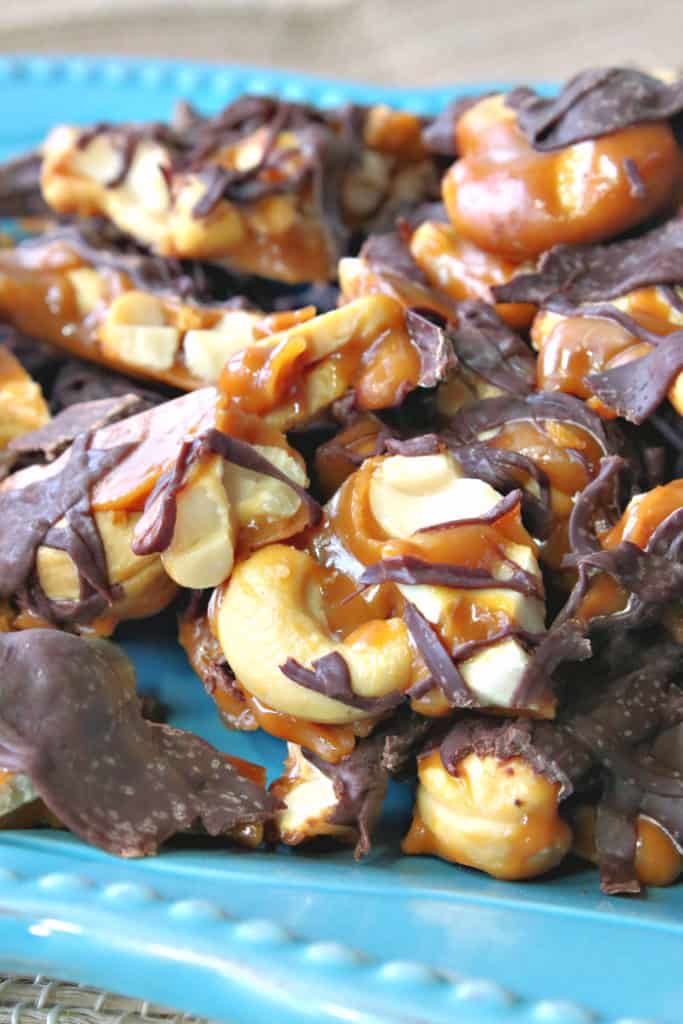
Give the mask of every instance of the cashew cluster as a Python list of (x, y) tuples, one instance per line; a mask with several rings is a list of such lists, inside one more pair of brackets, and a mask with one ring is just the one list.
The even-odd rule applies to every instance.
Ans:
[[(335, 274), (326, 229), (316, 205), (315, 186), (307, 170), (311, 147), (305, 131), (282, 129), (271, 139), (269, 127), (263, 126), (217, 145), (202, 158), (202, 169), (174, 169), (174, 146), (151, 136), (136, 139), (131, 159), (122, 167), (121, 145), (125, 143), (115, 126), (83, 139), (81, 130), (65, 125), (55, 128), (44, 144), (42, 191), (47, 203), (60, 213), (105, 216), (125, 232), (165, 256), (226, 262), (238, 270), (293, 283), (327, 280)], [(420, 119), (377, 106), (367, 111), (360, 160), (349, 168), (339, 184), (339, 204), (350, 230), (381, 212), (386, 215), (406, 202), (417, 202), (438, 184), (433, 163), (420, 143)], [(257, 196), (208, 201), (211, 173), (259, 174), (266, 150), (275, 164), (282, 187)], [(273, 167), (262, 173), (263, 181), (272, 181)]]
[[(532, 258), (560, 243), (590, 243), (617, 236), (673, 204), (681, 176), (681, 156), (668, 121), (634, 125), (593, 140), (576, 143), (554, 152), (537, 152), (519, 128), (515, 111), (506, 104), (504, 95), (486, 97), (463, 114), (456, 125), (457, 147), (461, 157), (444, 176), (442, 191), (450, 219), (457, 232), (480, 248), (516, 263)], [(644, 187), (635, 194), (628, 176), (627, 167), (635, 167)]]
[[(91, 447), (106, 449), (131, 443), (131, 451), (96, 483), (91, 494), (91, 512), (103, 545), (109, 585), (116, 597), (104, 616), (93, 626), (101, 633), (110, 632), (119, 620), (152, 616), (172, 601), (178, 586), (201, 589), (220, 585), (232, 571), (236, 551), (248, 551), (261, 544), (297, 533), (307, 520), (300, 496), (283, 481), (224, 460), (218, 455), (206, 455), (190, 466), (175, 495), (175, 520), (170, 544), (158, 553), (136, 554), (132, 547), (144, 504), (158, 478), (177, 460), (183, 442), (224, 421), (217, 391), (207, 388), (96, 431)], [(42, 544), (36, 552), (37, 579), (47, 599), (58, 602), (79, 600), (79, 576), (69, 552)], [(254, 451), (303, 488), (308, 482), (303, 462), (276, 432), (246, 418), (240, 425), (249, 438), (262, 441), (252, 445)], [(64, 469), (70, 456), (68, 450), (60, 459), (46, 467), (33, 467), (10, 476), (4, 487), (17, 488)], [(231, 428), (238, 426), (233, 415)]]
[(184, 300), (171, 292), (159, 294), (134, 286), (127, 273), (87, 261), (64, 240), (47, 240), (43, 245), (0, 252), (0, 311), (5, 319), (29, 335), (43, 338), (69, 353), (102, 363), (113, 369), (173, 385), (186, 391), (217, 383), (224, 364), (235, 353), (314, 316), (314, 307), (266, 314), (249, 310), (224, 308)]
[(513, 880), (529, 878), (545, 873), (559, 864), (572, 846), (572, 831), (558, 813), (558, 785), (538, 774), (520, 757), (502, 761), (492, 755), (482, 757), (472, 752), (460, 761), (455, 774), (450, 774), (442, 764), (439, 749), (419, 759), (419, 780), (412, 825), (402, 844), (403, 852), (409, 854), (434, 854), (450, 861), (476, 868), (497, 878)]
[[(509, 624), (534, 634), (544, 629), (544, 606), (541, 598), (493, 584), (475, 591), (426, 584), (386, 583), (355, 593), (356, 581), (365, 567), (383, 559), (411, 554), (438, 563), (442, 553), (488, 571), (503, 582), (512, 564), (541, 581), (532, 542), (519, 523), (517, 512), (498, 524), (456, 527), (458, 519), (471, 519), (491, 511), (501, 497), (489, 484), (465, 477), (456, 461), (447, 452), (429, 456), (368, 458), (361, 469), (348, 478), (327, 507), (322, 525), (310, 538), (307, 551), (282, 544), (264, 547), (236, 566), (228, 582), (215, 594), (212, 619), (222, 650), (241, 687), (275, 711), (316, 722), (342, 724), (371, 717), (371, 711), (298, 684), (281, 670), (291, 658), (308, 669), (330, 654), (341, 655), (348, 667), (353, 696), (377, 699), (405, 691), (426, 674), (402, 617), (403, 602), (409, 601), (442, 637), (449, 650), (474, 639), (485, 640)], [(530, 657), (517, 638), (508, 636), (468, 656), (459, 667), (474, 696), (484, 705), (509, 706)], [(252, 643), (244, 643), (242, 623), (249, 621)], [(439, 714), (449, 709), (435, 700)]]

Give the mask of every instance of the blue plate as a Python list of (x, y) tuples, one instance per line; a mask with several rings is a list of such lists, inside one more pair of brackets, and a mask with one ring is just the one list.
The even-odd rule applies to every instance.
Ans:
[[(52, 975), (120, 991), (232, 1024), (298, 1024), (306, 1021), (363, 1024), (589, 1024), (682, 1024), (683, 887), (653, 891), (644, 899), (602, 897), (594, 871), (578, 868), (534, 883), (507, 884), (428, 858), (400, 858), (396, 843), (411, 797), (397, 788), (389, 802), (381, 840), (367, 861), (357, 865), (348, 851), (317, 855), (305, 850), (251, 853), (176, 845), (146, 862), (122, 862), (89, 848), (68, 835), (45, 831), (1, 833), (0, 840), (0, 970)], [(265, 70), (145, 61), (21, 57), (0, 60), (0, 156), (31, 146), (57, 121), (161, 119), (169, 115), (175, 99), (185, 96), (209, 112), (242, 91), (265, 92), (332, 105), (347, 101), (384, 101), (419, 112), (437, 111), (454, 93), (454, 89), (390, 90)], [(284, 746), (267, 736), (226, 732), (174, 640), (172, 622), (164, 620), (121, 630), (121, 638), (137, 665), (142, 690), (154, 690), (173, 708), (173, 723), (195, 730), (226, 751), (267, 764), (272, 778), (280, 772)]]

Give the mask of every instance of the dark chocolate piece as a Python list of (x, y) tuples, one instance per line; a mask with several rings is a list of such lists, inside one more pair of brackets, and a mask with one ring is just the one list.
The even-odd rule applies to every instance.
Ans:
[(619, 473), (627, 467), (625, 461), (616, 455), (602, 459), (598, 474), (576, 497), (569, 519), (568, 536), (572, 556), (581, 556), (601, 549), (597, 538), (596, 529), (598, 513), (602, 515), (603, 523), (607, 519), (612, 525), (619, 516), (616, 506), (616, 479)]
[(528, 394), (534, 389), (536, 377), (536, 360), (534, 354), (522, 340), (502, 319), (493, 306), (475, 300), (465, 300), (457, 303), (457, 326), (449, 324), (448, 333), (457, 356), (462, 364), (492, 385), (517, 397)]
[[(527, 476), (537, 484), (539, 495), (523, 489), (521, 499), (523, 524), (535, 538), (544, 539), (550, 534), (553, 523), (550, 483), (547, 474), (533, 459), (520, 453), (488, 446), (484, 443), (469, 443), (465, 445), (450, 443), (449, 449), (467, 476), (483, 480), (499, 491), (505, 494), (516, 492), (520, 485), (520, 474)], [(448, 434), (443, 438), (448, 444)]]
[(450, 370), (456, 366), (457, 362), (449, 334), (430, 319), (412, 308), (406, 312), (406, 325), (410, 339), (420, 355), (420, 375), (418, 379), (418, 386), (426, 388), (434, 387), (446, 378)]
[(542, 255), (537, 271), (517, 275), (505, 284), (492, 288), (497, 302), (530, 303), (563, 312), (586, 303), (606, 301), (645, 287), (657, 285), (675, 285), (683, 283), (683, 218), (675, 217), (637, 237), (605, 244), (585, 245), (558, 245)]
[(428, 151), (438, 156), (454, 159), (459, 156), (457, 149), (455, 134), (457, 123), (466, 112), (482, 100), (491, 95), (491, 93), (483, 93), (470, 96), (463, 96), (451, 101), (422, 131), (422, 141)]
[(312, 669), (307, 669), (294, 659), (289, 657), (279, 670), (292, 681), (331, 699), (360, 710), (381, 714), (396, 707), (404, 698), (403, 692), (393, 692), (378, 698), (364, 697), (355, 693), (352, 688), (350, 671), (344, 658), (339, 652), (331, 652), (312, 663)]
[(67, 359), (59, 369), (50, 388), (50, 405), (54, 415), (75, 404), (95, 402), (134, 394), (140, 403), (140, 408), (150, 408), (181, 393), (159, 384), (159, 390), (151, 390), (125, 376), (116, 373), (105, 368), (76, 359)]
[(661, 339), (649, 353), (639, 358), (599, 373), (589, 375), (586, 380), (592, 391), (603, 403), (634, 424), (640, 425), (660, 406), (679, 373), (683, 370), (683, 330), (679, 330)]
[(519, 126), (536, 149), (543, 151), (558, 149), (584, 140), (596, 138), (644, 122), (660, 121), (675, 118), (683, 112), (683, 81), (666, 84), (656, 78), (635, 69), (619, 68), (603, 68), (583, 71), (569, 80), (557, 98), (544, 98), (525, 86), (516, 89), (508, 95), (505, 102), (517, 112)]
[(383, 234), (371, 235), (362, 246), (359, 255), (372, 266), (380, 270), (384, 269), (396, 273), (410, 281), (429, 287), (429, 282), (421, 269), (413, 258), (408, 244), (408, 240), (402, 232), (398, 231)]
[[(131, 444), (103, 450), (90, 449), (90, 435), (80, 435), (63, 458), (63, 463), (58, 472), (43, 476), (21, 487), (6, 487), (0, 491), (0, 597), (9, 598), (29, 584), (35, 593), (39, 593), (38, 583), (31, 580), (37, 551), (41, 544), (63, 548), (75, 559), (81, 587), (81, 608), (71, 602), (60, 604), (48, 600), (43, 596), (40, 612), (54, 621), (87, 621), (99, 614), (111, 598), (106, 572), (106, 562), (98, 532), (90, 514), (89, 493), (92, 486), (129, 453)], [(66, 521), (64, 527), (54, 527), (63, 517)]]
[(382, 438), (382, 450), (376, 454), (380, 454), (384, 451), (389, 454), (407, 457), (414, 457), (437, 454), (442, 450), (443, 446), (437, 434), (423, 434), (413, 438), (405, 439), (390, 437)]
[(146, 555), (163, 552), (171, 545), (177, 517), (177, 494), (185, 482), (190, 469), (205, 453), (203, 439), (184, 440), (176, 459), (170, 468), (161, 474), (146, 500), (143, 514), (135, 526), (131, 548), (136, 555)]
[(521, 490), (516, 489), (511, 491), (494, 504), (488, 511), (474, 517), (455, 519), (420, 528), (415, 532), (419, 534), (436, 532), (445, 529), (476, 525), (492, 525), (519, 507), (523, 496)]
[(27, 774), (46, 805), (64, 824), (87, 842), (124, 858), (152, 854), (170, 837), (200, 824), (211, 835), (223, 835), (243, 825), (259, 823), (271, 818), (278, 804), (258, 786), (238, 773), (220, 752), (195, 735), (144, 720), (133, 684), (133, 669), (126, 656), (108, 643), (80, 638), (53, 630), (33, 630), (0, 635), (0, 765), (8, 770)]
[(332, 780), (338, 803), (330, 819), (333, 824), (351, 826), (357, 830), (359, 836), (355, 852), (356, 860), (370, 852), (372, 832), (379, 816), (390, 776), (403, 776), (414, 772), (416, 751), (433, 725), (429, 720), (406, 711), (397, 713), (386, 725), (381, 725), (368, 737), (358, 741), (353, 752), (336, 764), (331, 764), (308, 752), (304, 752), (307, 759)]
[(43, 200), (40, 183), (42, 156), (39, 151), (35, 150), (13, 157), (0, 165), (0, 217), (15, 217), (54, 216), (54, 213)]
[(61, 412), (46, 425), (12, 440), (9, 445), (10, 450), (18, 454), (27, 455), (41, 453), (47, 461), (52, 461), (81, 434), (88, 433), (142, 411), (146, 408), (146, 404), (134, 394), (120, 396), (75, 404)]

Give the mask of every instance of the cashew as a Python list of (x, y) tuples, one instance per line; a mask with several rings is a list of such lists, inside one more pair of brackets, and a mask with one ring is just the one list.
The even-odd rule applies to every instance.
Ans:
[(189, 176), (180, 182), (175, 206), (168, 223), (168, 235), (163, 244), (164, 249), (169, 255), (177, 253), (190, 258), (218, 258), (243, 241), (245, 236), (245, 225), (239, 209), (233, 204), (222, 199), (207, 218), (195, 217), (193, 211), (207, 190), (207, 184), (198, 177)]
[[(78, 145), (75, 136), (73, 141), (74, 145), (70, 152), (70, 169), (78, 175), (90, 179), (100, 185), (106, 187), (107, 183), (115, 178), (121, 165), (121, 156), (115, 147), (109, 134), (99, 133), (94, 136), (87, 146), (82, 147)], [(67, 142), (68, 136), (64, 135), (63, 140)]]
[(413, 457), (395, 456), (382, 460), (373, 474), (370, 486), (370, 505), (373, 516), (389, 536), (405, 539), (422, 528), (453, 520), (476, 517), (490, 510), (501, 497), (490, 485), (479, 480), (464, 478), (457, 462), (447, 453), (433, 455)]
[(224, 461), (217, 455), (207, 462), (195, 464), (186, 484), (176, 496), (176, 521), (171, 545), (161, 554), (161, 562), (168, 575), (181, 586), (194, 589), (203, 589), (217, 586), (227, 578), (232, 570), (236, 537), (235, 511), (228, 497), (223, 481)]
[(570, 848), (572, 836), (570, 828), (558, 815), (557, 785), (536, 772), (520, 757), (502, 761), (492, 756), (469, 755), (460, 762), (455, 776), (449, 774), (443, 765), (438, 750), (419, 761), (419, 781), (413, 825), (402, 846), (405, 853), (433, 853), (445, 859), (477, 868), (495, 877), (513, 880), (533, 877), (554, 868), (564, 857)]
[(273, 785), (271, 792), (285, 803), (285, 809), (276, 816), (276, 826), (279, 840), (292, 846), (320, 835), (334, 835), (340, 838), (353, 838), (353, 830), (346, 827), (329, 823), (329, 818), (338, 804), (332, 780), (306, 758), (299, 746), (288, 742), (288, 757), (285, 763), (286, 774)]
[(241, 685), (269, 707), (297, 717), (319, 722), (341, 724), (368, 717), (369, 713), (328, 698), (291, 681), (279, 669), (290, 657), (308, 669), (315, 660), (335, 651), (343, 656), (349, 668), (353, 692), (366, 697), (378, 697), (407, 687), (411, 680), (412, 649), (405, 626), (401, 620), (370, 623), (355, 630), (342, 642), (336, 641), (329, 631), (322, 606), (321, 570), (308, 554), (278, 543), (258, 551), (235, 568), (231, 578), (218, 593), (215, 621), (217, 635), (224, 653)]
[(165, 326), (165, 319), (163, 305), (160, 299), (155, 295), (138, 290), (131, 290), (125, 292), (114, 300), (108, 310), (107, 321), (108, 325), (127, 326)]
[(130, 365), (151, 371), (165, 371), (171, 369), (174, 364), (180, 341), (180, 333), (177, 328), (168, 326), (111, 326), (105, 322), (100, 329), (100, 338), (103, 355), (115, 360), (123, 360)]
[[(93, 516), (103, 544), (107, 566), (107, 572), (110, 585), (120, 585), (123, 592), (115, 601), (110, 614), (117, 620), (151, 616), (163, 608), (174, 598), (176, 587), (164, 570), (157, 555), (137, 556), (131, 550), (132, 533), (140, 514), (114, 511), (97, 511)], [(79, 598), (78, 573), (67, 552), (42, 545), (37, 551), (36, 564), (39, 582), (47, 597), (54, 601), (73, 601)]]
[(200, 379), (212, 383), (217, 382), (224, 365), (232, 355), (254, 344), (253, 327), (261, 318), (260, 314), (249, 313), (245, 311), (232, 311), (225, 314), (222, 319), (211, 329), (193, 329), (186, 333), (183, 342), (185, 361), (190, 371)]
[[(235, 509), (237, 519), (240, 525), (247, 526), (252, 522), (268, 518), (287, 518), (295, 514), (300, 506), (301, 500), (291, 487), (267, 475), (249, 470), (227, 463), (224, 472), (225, 487), (231, 503)], [(284, 447), (255, 445), (255, 449), (296, 483), (302, 486), (308, 486), (308, 480), (304, 467)]]
[(67, 276), (74, 290), (79, 316), (84, 317), (91, 313), (102, 299), (104, 291), (103, 279), (97, 271), (89, 267), (80, 267), (67, 272)]

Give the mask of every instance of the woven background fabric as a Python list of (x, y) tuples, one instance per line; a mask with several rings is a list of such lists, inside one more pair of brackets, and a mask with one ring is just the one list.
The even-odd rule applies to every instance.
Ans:
[(0, 5), (0, 51), (83, 52), (194, 58), (222, 62), (236, 61), (304, 70), (332, 76), (349, 76), (390, 85), (435, 84), (481, 79), (551, 79), (568, 75), (579, 66), (612, 63), (636, 63), (650, 67), (678, 67), (681, 63), (680, 48), (683, 8), (680, 0), (657, 0), (645, 9), (642, 0), (433, 0), (115, 0), (12, 0)]

